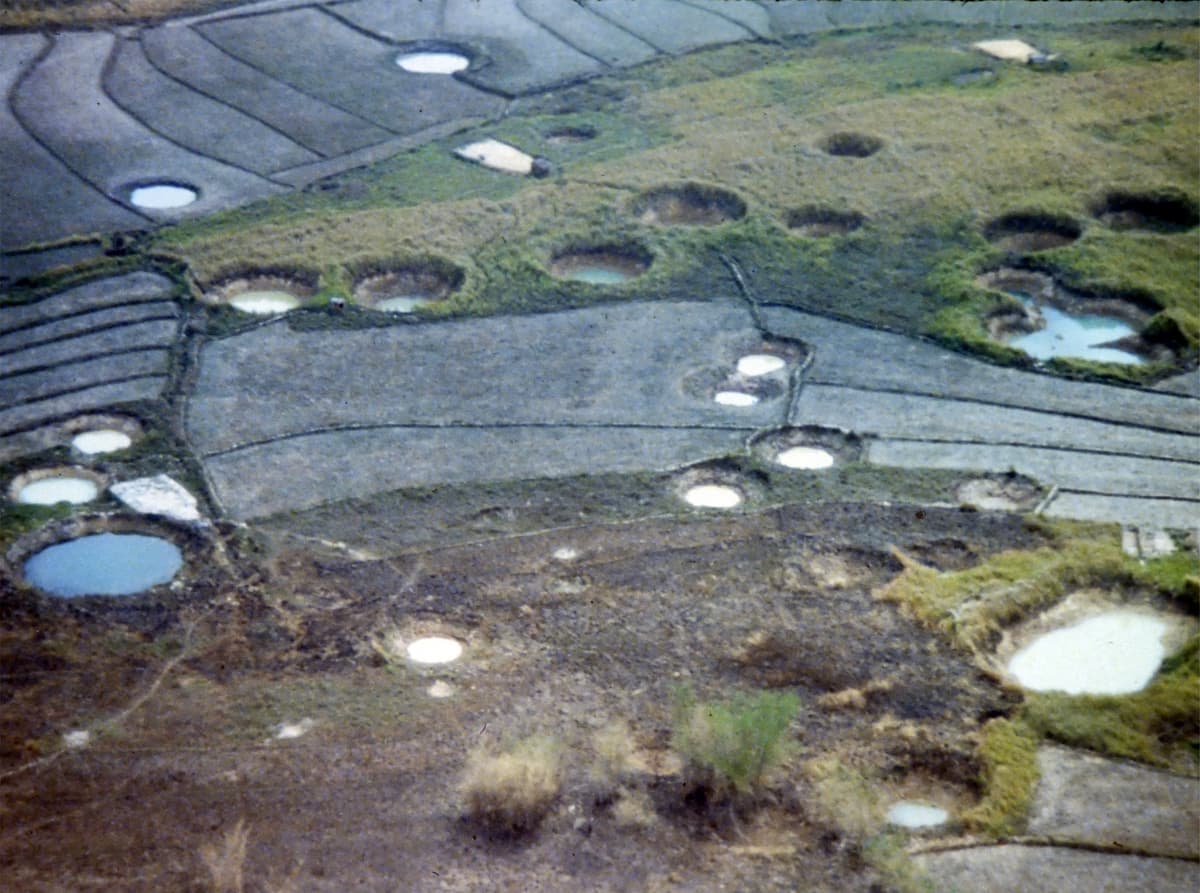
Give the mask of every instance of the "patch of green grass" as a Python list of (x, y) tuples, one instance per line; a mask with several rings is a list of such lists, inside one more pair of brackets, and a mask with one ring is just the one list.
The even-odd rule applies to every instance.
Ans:
[(1002, 629), (1036, 610), (1053, 603), (1073, 589), (1089, 586), (1120, 586), (1140, 583), (1144, 579), (1136, 561), (1123, 554), (1118, 537), (1107, 528), (1090, 536), (1062, 537), (1055, 544), (1033, 550), (1016, 550), (999, 553), (979, 565), (962, 571), (943, 573), (914, 562), (877, 594), (882, 599), (899, 603), (921, 621), (948, 634), (955, 642), (980, 654), (991, 648)]
[(761, 692), (755, 695), (739, 694), (725, 702), (699, 702), (690, 687), (677, 690), (673, 714), (672, 747), (685, 760), (685, 769), (694, 784), (708, 792), (709, 802), (723, 802), (735, 796), (749, 797), (760, 791), (770, 772), (783, 763), (795, 744), (786, 736), (799, 708), (799, 697), (791, 692)]
[(73, 506), (63, 503), (51, 506), (27, 505), (12, 503), (5, 500), (5, 504), (0, 509), (0, 550), (5, 549), (21, 536), (39, 528), (52, 521), (68, 517), (72, 514)]
[[(1108, 589), (1146, 589), (1195, 607), (1200, 597), (1200, 557), (1185, 552), (1143, 563), (1123, 554), (1116, 531), (1078, 523), (1043, 523), (1042, 532), (1054, 539), (1052, 545), (1032, 550), (1002, 552), (970, 570), (942, 573), (908, 560), (905, 570), (879, 592), (880, 597), (897, 602), (927, 624), (943, 631), (956, 643), (982, 656), (993, 647), (1001, 629), (1060, 599), (1072, 590), (1094, 585)], [(1037, 777), (1034, 757), (1039, 740), (1047, 739), (1109, 755), (1169, 766), (1188, 766), (1200, 752), (1200, 641), (1198, 635), (1179, 653), (1166, 660), (1146, 690), (1121, 696), (1075, 696), (1058, 693), (1029, 693), (1012, 717), (986, 726), (980, 753), (985, 765), (985, 799), (966, 819), (971, 825), (995, 835), (1011, 834), (1018, 829)]]
[[(332, 283), (354, 264), (399, 254), (436, 255), (464, 269), (467, 281), (450, 299), (422, 312), (425, 317), (537, 312), (604, 301), (707, 296), (730, 284), (717, 255), (736, 257), (760, 298), (937, 339), (1003, 363), (1029, 365), (1028, 356), (990, 340), (982, 324), (999, 299), (974, 286), (975, 275), (999, 261), (1037, 263), (1081, 289), (1140, 295), (1162, 309), (1149, 334), (1194, 353), (1200, 332), (1193, 298), (1200, 284), (1200, 251), (1192, 234), (1114, 232), (1090, 218), (1095, 201), (1106, 190), (1168, 189), (1193, 196), (1200, 192), (1200, 98), (1193, 87), (1200, 28), (1145, 25), (1042, 30), (1045, 42), (1071, 57), (1071, 70), (1055, 74), (996, 64), (963, 48), (984, 35), (979, 29), (934, 26), (826, 34), (791, 45), (742, 44), (664, 60), (517, 103), (506, 119), (288, 196), (162, 231), (153, 240), (154, 249), (189, 263), (201, 283), (231, 266), (316, 265)], [(744, 220), (718, 227), (645, 227), (629, 207), (637, 191), (684, 180), (712, 184), (737, 192), (750, 207)], [(647, 274), (618, 288), (598, 289), (553, 279), (544, 270), (547, 257), (567, 242), (633, 238), (657, 255)], [(980, 237), (987, 220), (1018, 209), (1042, 210), (1077, 220), (1087, 229), (1078, 243), (1030, 258), (1007, 258)], [(510, 177), (460, 162), (449, 150), (464, 140), (492, 134), (552, 158), (559, 170), (548, 181)], [(815, 205), (862, 213), (866, 223), (854, 233), (821, 239), (795, 237), (783, 224), (790, 209)], [(1073, 362), (1060, 366), (1064, 374), (1141, 382), (1166, 370), (1165, 366), (1126, 367)], [(884, 148), (869, 158), (832, 157), (820, 147), (834, 131), (880, 137)], [(551, 146), (543, 136), (558, 126), (594, 127), (592, 141)], [(956, 85), (957, 74), (993, 66), (995, 80)], [(1182, 60), (1135, 50), (1162, 42), (1182, 49)]]
[(1185, 761), (1196, 758), (1200, 749), (1200, 636), (1196, 636), (1180, 652), (1168, 659), (1148, 687), (1140, 692), (1121, 696), (1072, 696), (1059, 693), (1030, 693), (1021, 712), (1022, 719), (1040, 736), (1072, 746), (1169, 767), (1181, 756)]
[(994, 718), (983, 728), (980, 755), (983, 765), (984, 796), (980, 803), (962, 815), (963, 821), (971, 828), (996, 837), (1002, 837), (1017, 833), (1023, 828), (1040, 774), (1037, 763), (1038, 735), (1021, 722)]

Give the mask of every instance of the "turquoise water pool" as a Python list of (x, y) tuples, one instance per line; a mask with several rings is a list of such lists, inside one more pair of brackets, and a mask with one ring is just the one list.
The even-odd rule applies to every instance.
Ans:
[[(1129, 325), (1112, 317), (1085, 314), (1073, 315), (1047, 305), (1037, 305), (1046, 323), (1045, 327), (1037, 331), (1012, 338), (1008, 343), (1040, 360), (1066, 357), (1121, 364), (1143, 364), (1143, 358), (1131, 352), (1103, 345), (1138, 333)], [(1026, 296), (1018, 295), (1028, 307), (1035, 303)]]

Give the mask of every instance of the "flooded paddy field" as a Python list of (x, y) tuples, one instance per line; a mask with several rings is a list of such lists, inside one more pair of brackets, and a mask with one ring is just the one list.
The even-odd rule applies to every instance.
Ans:
[(1, 158), (0, 253), (0, 816), (0, 864), (12, 888), (229, 893), (364, 890), (914, 891), (1189, 890), (1200, 876), (1197, 745), (1200, 469), (1198, 20), (1188, 4), (918, 4), (794, 3), (617, 2), (354, 2), (240, 7), (138, 0), (117, 10), (80, 3), (0, 7)]

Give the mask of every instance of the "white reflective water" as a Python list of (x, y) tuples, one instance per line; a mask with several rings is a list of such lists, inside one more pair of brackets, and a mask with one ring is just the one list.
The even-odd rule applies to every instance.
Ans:
[(130, 193), (130, 202), (138, 207), (153, 210), (168, 210), (187, 206), (196, 201), (198, 194), (196, 190), (189, 187), (170, 184), (153, 184), (136, 188)]
[(826, 450), (814, 447), (798, 446), (781, 451), (776, 457), (777, 463), (789, 468), (811, 470), (825, 469), (834, 466), (834, 456)]
[(1169, 626), (1166, 622), (1149, 615), (1127, 611), (1112, 611), (1061, 628), (1040, 637), (1018, 651), (1009, 662), (1008, 670), (1023, 687), (1036, 691), (1061, 691), (1070, 694), (1120, 694), (1138, 691), (1146, 686), (1157, 670), (1165, 654), (1162, 638)]
[(99, 488), (95, 481), (87, 477), (49, 477), (34, 481), (21, 488), (18, 495), (18, 502), (33, 505), (52, 505), (62, 502), (81, 504), (95, 500), (99, 494)]
[(578, 268), (571, 272), (567, 278), (577, 281), (599, 285), (610, 285), (623, 283), (630, 278), (629, 274), (622, 270), (612, 267), (593, 265)]
[(85, 454), (92, 455), (113, 452), (127, 448), (132, 445), (132, 438), (127, 434), (121, 431), (113, 429), (97, 429), (79, 433), (72, 440), (72, 447)]
[(373, 308), (380, 311), (396, 313), (411, 313), (435, 300), (427, 297), (405, 295), (389, 297), (372, 303)]
[(470, 63), (469, 58), (458, 53), (448, 52), (427, 51), (402, 54), (396, 60), (396, 64), (404, 70), (412, 73), (449, 75), (467, 68)]
[(721, 405), (736, 407), (746, 407), (754, 405), (759, 402), (759, 398), (755, 395), (738, 391), (719, 391), (714, 396), (714, 401)]
[(896, 803), (888, 810), (887, 820), (890, 824), (907, 828), (923, 828), (934, 827), (944, 824), (949, 818), (947, 811), (931, 804), (913, 801), (901, 801)]
[(427, 664), (440, 664), (454, 662), (464, 653), (462, 643), (453, 638), (442, 636), (431, 636), (417, 639), (411, 642), (407, 647), (406, 652), (409, 659), (416, 663)]
[(737, 371), (741, 374), (748, 377), (755, 377), (765, 375), (782, 369), (787, 365), (783, 358), (768, 354), (751, 354), (741, 357), (737, 362)]
[(301, 302), (299, 297), (287, 291), (263, 289), (240, 292), (229, 299), (228, 303), (235, 308), (243, 312), (254, 314), (267, 315), (287, 312), (300, 306)]
[(691, 506), (703, 508), (729, 509), (739, 506), (743, 500), (742, 494), (734, 487), (716, 484), (703, 484), (692, 487), (685, 492), (684, 498)]

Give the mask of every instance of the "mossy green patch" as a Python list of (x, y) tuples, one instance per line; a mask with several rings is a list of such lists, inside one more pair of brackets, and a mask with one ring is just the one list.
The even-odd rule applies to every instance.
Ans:
[(1037, 763), (1038, 736), (1022, 722), (996, 718), (986, 724), (982, 732), (980, 755), (983, 765), (982, 780), (985, 793), (979, 804), (961, 816), (969, 827), (996, 837), (1008, 836), (1019, 832), (1024, 825), (1040, 774)]

